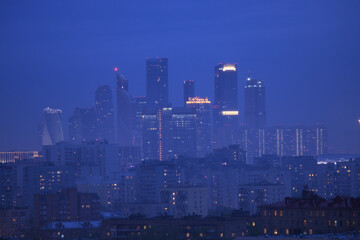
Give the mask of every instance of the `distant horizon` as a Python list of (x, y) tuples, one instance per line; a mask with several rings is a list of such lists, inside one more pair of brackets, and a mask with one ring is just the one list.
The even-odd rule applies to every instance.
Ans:
[(266, 102), (268, 126), (283, 125), (287, 126), (323, 124), (328, 130), (329, 153), (360, 153), (360, 127), (358, 121), (360, 117), (359, 103), (360, 75), (360, 17), (357, 11), (360, 7), (360, 1), (339, 2), (319, 1), (289, 2), (285, 1), (259, 2), (233, 1), (220, 6), (217, 1), (209, 1), (205, 4), (189, 1), (179, 2), (142, 2), (140, 7), (137, 3), (112, 1), (99, 5), (96, 1), (78, 2), (40, 2), (31, 3), (0, 2), (0, 30), (3, 36), (0, 42), (1, 57), (0, 63), (0, 152), (15, 149), (32, 150), (36, 148), (37, 124), (41, 119), (43, 108), (48, 107), (63, 109), (62, 122), (66, 140), (68, 133), (68, 119), (76, 107), (85, 108), (95, 106), (94, 92), (98, 85), (110, 85), (115, 94), (115, 67), (129, 79), (129, 92), (134, 96), (145, 95), (145, 61), (146, 57), (166, 56), (169, 60), (169, 100), (175, 106), (182, 106), (183, 80), (195, 80), (195, 96), (207, 97), (214, 103), (214, 66), (220, 62), (237, 63), (238, 71), (240, 117), (243, 123), (244, 101), (243, 87), (249, 71), (252, 76), (262, 80), (266, 88)]

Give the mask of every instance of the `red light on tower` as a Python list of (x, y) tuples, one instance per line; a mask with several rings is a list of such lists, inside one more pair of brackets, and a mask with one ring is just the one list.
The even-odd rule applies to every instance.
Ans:
[(114, 71), (118, 71), (118, 68), (116, 67), (115, 66)]

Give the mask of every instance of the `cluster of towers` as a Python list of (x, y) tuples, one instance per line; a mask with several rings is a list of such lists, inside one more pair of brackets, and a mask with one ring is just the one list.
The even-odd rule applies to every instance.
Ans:
[[(240, 124), (239, 114), (239, 85), (237, 64), (220, 63), (215, 66), (214, 73), (214, 100), (213, 104), (207, 97), (200, 97), (195, 95), (195, 82), (191, 80), (184, 80), (184, 106), (174, 108), (169, 101), (169, 93), (168, 58), (146, 58), (146, 96), (132, 96), (129, 91), (129, 80), (115, 67), (116, 81), (116, 105), (114, 110), (112, 91), (109, 86), (99, 86), (95, 93), (95, 108), (88, 108), (84, 109), (76, 108), (69, 120), (69, 133), (70, 141), (77, 143), (94, 140), (99, 140), (116, 143), (120, 146), (133, 148), (140, 148), (144, 159), (157, 159), (164, 160), (182, 155), (197, 157), (203, 157), (214, 149), (224, 147), (233, 144), (239, 144), (246, 151), (248, 156), (255, 157), (270, 153), (281, 155), (299, 155), (315, 145), (314, 154), (321, 155), (323, 151), (326, 134), (319, 135), (319, 131), (326, 130), (316, 128), (311, 130), (296, 128), (266, 128), (265, 86), (261, 80), (247, 78), (244, 87), (244, 124)], [(60, 120), (52, 121), (46, 120), (44, 136), (48, 136), (47, 141), (43, 141), (44, 145), (53, 144), (63, 140), (63, 137), (54, 137), (63, 134), (58, 131), (50, 131)], [(59, 110), (45, 109), (46, 118), (59, 119)], [(306, 138), (310, 142), (307, 147)], [(296, 146), (292, 146), (295, 142)]]

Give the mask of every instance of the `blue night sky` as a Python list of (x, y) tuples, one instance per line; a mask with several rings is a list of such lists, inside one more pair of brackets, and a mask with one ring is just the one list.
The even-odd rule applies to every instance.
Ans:
[(75, 107), (89, 107), (94, 105), (94, 89), (101, 84), (109, 84), (115, 89), (115, 77), (113, 69), (116, 65), (128, 78), (130, 92), (134, 95), (145, 95), (145, 57), (165, 56), (169, 57), (169, 71), (170, 99), (174, 106), (182, 104), (182, 84), (185, 79), (195, 79), (196, 95), (214, 97), (214, 66), (219, 62), (237, 62), (240, 87), (240, 112), (243, 112), (243, 84), (249, 70), (256, 77), (262, 79), (266, 85), (268, 124), (305, 125), (324, 123), (329, 129), (329, 151), (335, 153), (350, 152), (360, 152), (360, 127), (357, 123), (360, 113), (360, 0), (342, 0), (256, 1), (252, 0), (216, 1), (77, 1), (20, 1), (2, 0), (0, 4), (0, 150), (23, 150), (36, 148), (36, 125), (42, 116), (42, 109), (47, 106), (61, 108), (64, 131), (67, 135), (67, 121)]

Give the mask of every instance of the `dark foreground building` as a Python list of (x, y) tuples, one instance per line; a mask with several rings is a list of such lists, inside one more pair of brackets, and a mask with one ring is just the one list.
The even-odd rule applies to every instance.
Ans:
[(333, 233), (360, 232), (360, 198), (340, 197), (339, 196), (331, 200), (326, 200), (321, 198), (309, 191), (304, 191), (302, 198), (285, 198), (285, 200), (280, 202), (263, 206), (261, 208), (260, 224), (259, 235), (263, 234), (270, 235), (307, 235)]
[(248, 222), (248, 216), (244, 215), (237, 216), (233, 214), (232, 216), (222, 217), (212, 217), (202, 218), (198, 216), (191, 216), (179, 219), (164, 216), (150, 219), (142, 218), (139, 216), (127, 219), (110, 219), (102, 221), (101, 232), (101, 239), (105, 240), (114, 239), (167, 239), (171, 240), (184, 239), (232, 239), (245, 235)]

